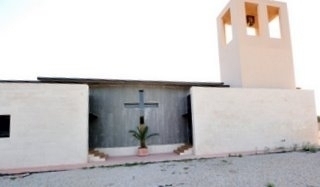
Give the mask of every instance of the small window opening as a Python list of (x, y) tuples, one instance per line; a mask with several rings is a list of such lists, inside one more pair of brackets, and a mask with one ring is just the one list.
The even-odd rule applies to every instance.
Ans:
[(257, 36), (259, 35), (259, 31), (258, 14), (258, 6), (257, 4), (249, 3), (245, 3), (246, 23), (246, 31), (247, 35), (252, 36)]
[(280, 39), (281, 37), (281, 30), (280, 23), (279, 8), (277, 7), (267, 6), (268, 18), (269, 24), (268, 22), (269, 34), (270, 38), (276, 38)]
[(228, 10), (222, 18), (224, 30), (225, 43), (228, 44), (231, 40), (232, 42), (233, 36), (232, 25), (231, 20), (231, 16), (230, 9), (228, 9)]
[(10, 137), (10, 115), (0, 115), (0, 138)]

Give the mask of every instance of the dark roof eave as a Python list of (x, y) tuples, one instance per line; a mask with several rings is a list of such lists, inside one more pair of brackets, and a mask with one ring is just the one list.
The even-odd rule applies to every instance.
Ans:
[(42, 83), (37, 80), (0, 80), (0, 83)]
[(139, 80), (129, 80), (109, 79), (98, 79), (78, 78), (71, 78), (51, 77), (37, 77), (38, 81), (45, 83), (51, 83), (78, 84), (82, 84), (95, 85), (102, 85), (107, 84), (112, 85), (116, 85), (137, 84), (153, 85), (174, 86), (185, 86), (189, 87), (193, 86), (212, 87), (230, 87), (221, 82), (184, 82), (164, 81), (159, 81)]

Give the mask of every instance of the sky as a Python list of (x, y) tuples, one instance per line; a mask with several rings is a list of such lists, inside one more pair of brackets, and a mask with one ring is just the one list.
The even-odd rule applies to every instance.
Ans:
[[(70, 0), (0, 0), (0, 80), (35, 80), (38, 76), (55, 77), (126, 79), (210, 82), (220, 82), (216, 18), (220, 12), (229, 0)], [(320, 30), (317, 25), (320, 14), (315, 0), (281, 0), (287, 3), (291, 29), (292, 46), (297, 87), (314, 90), (316, 95), (318, 112), (320, 116), (320, 76), (319, 69), (320, 59), (318, 50), (320, 41)]]

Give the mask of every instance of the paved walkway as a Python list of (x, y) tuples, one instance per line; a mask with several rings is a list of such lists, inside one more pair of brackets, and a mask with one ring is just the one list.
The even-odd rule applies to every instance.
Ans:
[(206, 187), (263, 187), (269, 185), (279, 187), (320, 187), (320, 153), (293, 152), (289, 153), (273, 154), (238, 157), (212, 158), (161, 162), (146, 164), (138, 164), (134, 162), (143, 162), (154, 161), (171, 155), (152, 155), (148, 157), (144, 157), (115, 158), (114, 163), (120, 163), (131, 158), (133, 163), (115, 167), (107, 166), (93, 166), (83, 169), (78, 169), (66, 171), (37, 173), (18, 175), (8, 175), (0, 177), (0, 186), (67, 186), (101, 186), (112, 187), (121, 186), (172, 187), (180, 186), (193, 187), (197, 186)]
[(166, 153), (164, 154), (155, 154), (149, 155), (145, 157), (133, 156), (128, 156), (110, 157), (104, 162), (90, 162), (85, 164), (69, 165), (63, 165), (46, 167), (24, 168), (16, 169), (0, 170), (0, 174), (14, 174), (40, 172), (54, 171), (75, 170), (73, 169), (89, 168), (101, 166), (111, 166), (122, 165), (127, 164), (127, 165), (139, 163), (149, 163), (165, 161), (183, 160), (190, 159), (196, 159), (199, 157), (192, 155), (188, 155), (180, 156), (174, 153)]

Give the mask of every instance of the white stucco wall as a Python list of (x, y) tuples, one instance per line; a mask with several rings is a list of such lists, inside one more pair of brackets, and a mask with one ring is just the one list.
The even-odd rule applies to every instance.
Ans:
[(87, 163), (88, 149), (88, 86), (84, 85), (49, 84), (27, 83), (0, 83), (0, 114), (8, 114), (11, 116), (10, 133), (10, 138), (0, 138), (0, 169), (5, 169), (35, 167)]
[(313, 91), (297, 90), (271, 89), (251, 89), (229, 88), (207, 88), (193, 87), (191, 90), (193, 129), (194, 155), (200, 155), (221, 154), (249, 152), (262, 151), (266, 149), (275, 149), (281, 147), (289, 148), (296, 144), (301, 145), (308, 142), (312, 144), (318, 144), (318, 127), (315, 108), (314, 94)]

